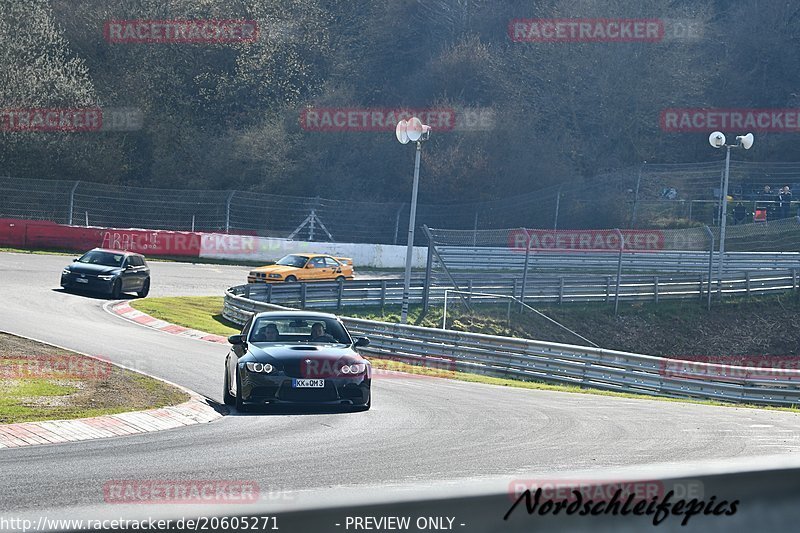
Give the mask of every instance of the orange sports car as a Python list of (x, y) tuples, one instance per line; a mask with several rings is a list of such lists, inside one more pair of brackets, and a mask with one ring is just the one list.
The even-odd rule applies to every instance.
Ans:
[(352, 280), (354, 276), (354, 269), (352, 259), (321, 254), (291, 254), (282, 258), (274, 264), (253, 269), (248, 276), (248, 283), (272, 283), (306, 281), (339, 281)]

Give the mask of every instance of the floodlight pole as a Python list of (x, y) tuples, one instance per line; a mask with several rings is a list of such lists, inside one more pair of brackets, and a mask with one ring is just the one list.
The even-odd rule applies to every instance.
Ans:
[(400, 322), (406, 325), (408, 314), (410, 285), (413, 254), (415, 222), (417, 203), (420, 162), (422, 140), (416, 141), (416, 150), (411, 202), (409, 222), (404, 281), (404, 285), (402, 297), (402, 305)]
[(722, 208), (720, 218), (720, 235), (719, 250), (718, 273), (718, 278), (720, 285), (720, 295), (721, 293), (723, 268), (725, 248), (726, 222), (727, 220), (727, 201), (729, 178), (730, 154), (732, 145), (726, 145), (726, 156), (722, 195)]

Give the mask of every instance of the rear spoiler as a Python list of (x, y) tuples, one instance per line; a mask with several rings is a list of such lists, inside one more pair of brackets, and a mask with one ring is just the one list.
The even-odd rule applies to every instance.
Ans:
[(351, 258), (339, 257), (334, 257), (334, 259), (335, 259), (341, 263), (346, 265), (353, 266), (353, 261)]

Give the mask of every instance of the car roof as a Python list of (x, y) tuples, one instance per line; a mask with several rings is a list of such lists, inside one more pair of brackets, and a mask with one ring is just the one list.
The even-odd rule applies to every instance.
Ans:
[(99, 248), (94, 248), (89, 251), (98, 251), (117, 254), (121, 254), (129, 256), (137, 256), (144, 257), (142, 254), (130, 251), (122, 250), (111, 249)]
[(269, 318), (286, 317), (303, 317), (312, 319), (315, 318), (324, 318), (339, 319), (336, 315), (328, 313), (310, 311), (292, 310), (285, 311), (271, 311), (261, 312), (256, 315), (255, 318), (260, 318), (265, 317)]

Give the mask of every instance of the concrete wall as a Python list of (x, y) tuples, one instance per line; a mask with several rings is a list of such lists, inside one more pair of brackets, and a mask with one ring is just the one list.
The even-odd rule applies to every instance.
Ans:
[[(387, 268), (401, 268), (405, 266), (406, 246), (375, 244), (336, 243), (294, 241), (285, 239), (250, 236), (218, 234), (206, 234), (202, 235), (200, 258), (257, 261), (274, 261), (290, 253), (321, 253), (352, 258), (356, 269), (360, 267)], [(413, 264), (414, 268), (424, 268), (427, 255), (427, 247), (414, 247)]]

